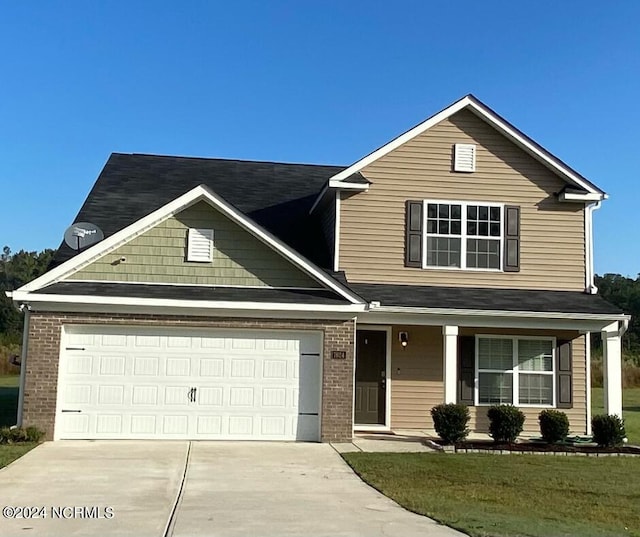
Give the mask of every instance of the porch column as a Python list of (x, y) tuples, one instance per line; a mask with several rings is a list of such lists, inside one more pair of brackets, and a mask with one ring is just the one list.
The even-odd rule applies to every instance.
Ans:
[(443, 366), (444, 380), (444, 403), (455, 403), (457, 400), (457, 366), (458, 326), (453, 326), (445, 325), (443, 328), (443, 338), (444, 362)]
[(602, 330), (604, 373), (604, 398), (605, 410), (607, 414), (622, 417), (622, 365), (621, 342), (621, 336), (618, 324), (617, 322), (609, 325)]

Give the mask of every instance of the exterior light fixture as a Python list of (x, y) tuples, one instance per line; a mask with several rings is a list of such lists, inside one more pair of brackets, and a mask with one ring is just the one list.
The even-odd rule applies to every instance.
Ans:
[(399, 332), (399, 340), (403, 348), (406, 348), (408, 344), (408, 332)]

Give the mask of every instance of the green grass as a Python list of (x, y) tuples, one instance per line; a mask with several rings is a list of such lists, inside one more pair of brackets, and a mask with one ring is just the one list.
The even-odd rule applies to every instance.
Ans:
[(16, 425), (18, 397), (19, 376), (12, 375), (10, 376), (0, 376), (0, 427)]
[(462, 455), (440, 454), (349, 453), (342, 456), (364, 480), (406, 508), (434, 519), (475, 536), (508, 536), (553, 537), (570, 536), (590, 537), (615, 536), (640, 536), (640, 480), (633, 477), (640, 474), (640, 457), (600, 458), (521, 455)]
[(20, 443), (22, 444), (6, 445), (0, 445), (0, 468), (2, 468), (15, 460), (19, 458), (38, 445), (37, 443)]
[[(640, 388), (625, 388), (623, 391), (623, 416), (625, 423), (625, 429), (630, 443), (640, 445)], [(603, 392), (603, 388), (592, 388), (592, 415), (604, 413)]]

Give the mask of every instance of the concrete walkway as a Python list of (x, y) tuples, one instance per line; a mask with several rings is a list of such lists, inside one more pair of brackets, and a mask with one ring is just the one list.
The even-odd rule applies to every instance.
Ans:
[[(427, 518), (408, 512), (361, 481), (330, 445), (304, 443), (215, 442), (128, 441), (65, 441), (41, 445), (0, 472), (0, 506), (44, 506), (47, 511), (47, 519), (4, 518), (0, 523), (0, 536), (134, 536), (138, 537), (257, 536), (293, 536), (444, 537), (463, 535)], [(51, 508), (67, 508), (62, 517), (52, 518)], [(107, 507), (111, 508), (112, 516), (108, 516)], [(77, 506), (81, 511), (68, 511)]]

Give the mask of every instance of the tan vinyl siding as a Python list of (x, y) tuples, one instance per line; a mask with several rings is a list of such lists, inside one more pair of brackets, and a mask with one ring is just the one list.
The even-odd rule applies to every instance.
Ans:
[[(430, 414), (430, 409), (444, 401), (443, 367), (443, 340), (442, 327), (394, 326), (392, 334), (391, 383), (391, 428), (396, 429), (433, 429), (433, 424)], [(569, 416), (571, 433), (582, 434), (586, 432), (587, 415), (586, 410), (586, 371), (585, 336), (572, 331), (556, 331), (508, 329), (460, 328), (460, 336), (467, 336), (479, 334), (496, 334), (508, 336), (547, 336), (554, 337), (558, 340), (571, 340), (573, 356), (573, 408), (561, 410)], [(486, 417), (487, 406), (470, 407), (471, 420), (469, 426), (472, 431), (487, 432), (488, 424)], [(524, 433), (528, 435), (539, 435), (538, 415), (542, 408), (521, 408), (526, 417)], [(409, 345), (403, 350), (398, 340), (398, 331), (407, 331), (409, 335)]]
[[(394, 326), (392, 332), (391, 385), (391, 427), (395, 429), (433, 428), (430, 412), (432, 407), (444, 401), (443, 374), (443, 345), (442, 328), (433, 326)], [(401, 330), (409, 333), (409, 343), (406, 348), (401, 347), (398, 334)]]
[[(205, 202), (199, 202), (154, 227), (72, 275), (67, 279), (159, 283), (252, 286), (295, 287), (320, 287), (317, 282), (295, 267), (280, 255)], [(214, 244), (213, 261), (209, 263), (186, 262), (187, 233), (189, 228), (205, 228), (214, 230)], [(122, 257), (126, 257), (126, 262), (117, 262)]]
[[(583, 290), (585, 281), (584, 208), (579, 204), (559, 203), (554, 195), (566, 185), (562, 180), (472, 113), (464, 110), (435, 126), (363, 169), (362, 174), (372, 182), (369, 191), (345, 196), (341, 204), (340, 268), (346, 271), (349, 281), (463, 286)], [(409, 199), (420, 200), (424, 199), (496, 202), (521, 206), (521, 271), (515, 273), (431, 269), (404, 268), (404, 249), (405, 201)], [(455, 143), (477, 143), (476, 173), (452, 173), (452, 148)]]

